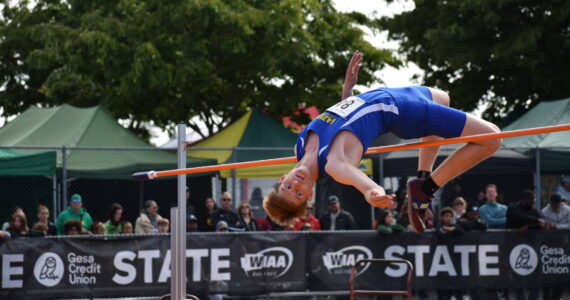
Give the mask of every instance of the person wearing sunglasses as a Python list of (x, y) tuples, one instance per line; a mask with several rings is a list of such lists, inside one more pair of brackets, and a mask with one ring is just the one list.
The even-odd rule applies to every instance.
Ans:
[(213, 224), (217, 224), (221, 221), (225, 221), (229, 227), (237, 227), (237, 223), (239, 222), (239, 217), (237, 213), (233, 210), (232, 203), (232, 195), (228, 192), (224, 192), (220, 200), (220, 207), (213, 213), (212, 218)]

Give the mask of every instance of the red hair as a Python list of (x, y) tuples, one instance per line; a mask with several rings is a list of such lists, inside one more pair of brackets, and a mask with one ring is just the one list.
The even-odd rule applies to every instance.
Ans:
[(293, 201), (279, 194), (278, 191), (280, 185), (278, 184), (275, 189), (268, 194), (263, 201), (263, 207), (264, 209), (272, 220), (280, 225), (285, 226), (289, 226), (294, 224), (296, 218), (303, 217), (305, 212), (306, 206), (306, 201), (301, 203)]

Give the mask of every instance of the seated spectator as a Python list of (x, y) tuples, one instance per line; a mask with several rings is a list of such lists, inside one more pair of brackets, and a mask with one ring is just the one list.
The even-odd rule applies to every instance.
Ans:
[(382, 235), (389, 235), (402, 232), (405, 228), (401, 225), (396, 223), (392, 213), (393, 212), (384, 210), (379, 213), (379, 219), (380, 221), (377, 227), (377, 232), (381, 234)]
[(69, 203), (69, 207), (64, 211), (60, 213), (56, 220), (55, 224), (57, 231), (58, 235), (63, 234), (64, 232), (63, 226), (67, 221), (72, 220), (77, 220), (81, 223), (84, 230), (89, 231), (93, 222), (91, 217), (89, 213), (82, 207), (82, 203), (83, 204), (81, 195), (77, 194), (72, 195)]
[[(562, 197), (558, 194), (553, 194), (551, 197), (548, 205), (542, 209), (542, 215), (547, 223), (553, 224), (555, 228), (562, 229), (570, 229), (570, 208), (562, 202)], [(561, 299), (562, 297), (564, 286), (560, 285), (543, 289), (543, 299)]]
[(158, 233), (168, 233), (170, 228), (169, 225), (169, 220), (165, 218), (162, 218), (157, 221), (157, 229)]
[(309, 229), (314, 230), (321, 230), (320, 223), (318, 219), (313, 215), (314, 205), (313, 201), (308, 201), (307, 204), (304, 216), (301, 218), (296, 219), (293, 229), (294, 230), (296, 231), (303, 230), (302, 227), (307, 224), (312, 228)]
[(82, 223), (78, 220), (73, 219), (66, 221), (63, 225), (63, 234), (66, 235), (78, 235), (82, 234), (84, 229), (81, 224)]
[(484, 221), (488, 228), (498, 229), (505, 228), (507, 221), (507, 208), (504, 204), (497, 203), (497, 187), (493, 184), (489, 184), (486, 188), (485, 196), (487, 200), (486, 204), (482, 205), (479, 209), (479, 213), (482, 220)]
[(154, 233), (158, 232), (157, 225), (157, 221), (162, 218), (158, 213), (158, 207), (157, 203), (153, 200), (147, 200), (144, 205), (144, 209), (140, 215), (137, 219), (135, 223), (135, 233), (139, 234), (148, 233)]
[(229, 230), (229, 228), (227, 222), (223, 221), (219, 221), (216, 225), (216, 232), (228, 232)]
[(436, 234), (438, 237), (442, 237), (455, 236), (463, 234), (463, 230), (456, 224), (453, 223), (453, 219), (454, 211), (449, 207), (445, 207), (440, 212), (440, 219), (436, 227)]
[(522, 233), (530, 229), (537, 229), (554, 228), (553, 223), (547, 223), (541, 216), (537, 209), (534, 208), (535, 200), (535, 195), (533, 191), (529, 190), (524, 190), (521, 194), (518, 202), (510, 204), (507, 211), (507, 228), (512, 229), (518, 229)]
[(467, 206), (467, 204), (464, 198), (462, 197), (458, 197), (453, 201), (454, 221), (455, 222), (457, 222), (458, 219), (465, 214)]
[(561, 183), (557, 186), (556, 191), (557, 194), (560, 195), (562, 200), (568, 202), (570, 202), (570, 175), (562, 175), (561, 179)]
[(101, 222), (94, 222), (91, 227), (90, 232), (95, 235), (101, 235), (105, 234), (105, 225)]
[(186, 226), (186, 231), (189, 232), (197, 232), (198, 230), (198, 220), (195, 215), (191, 214), (189, 214), (187, 215)]
[(548, 205), (542, 209), (542, 215), (547, 223), (553, 224), (555, 228), (562, 229), (570, 229), (570, 207), (564, 204), (560, 195), (556, 194), (553, 194)]
[(122, 232), (122, 227), (123, 207), (117, 203), (113, 203), (108, 211), (105, 220), (107, 221), (104, 223), (105, 229), (105, 234), (118, 234)]
[(319, 221), (323, 230), (352, 230), (356, 228), (355, 222), (353, 216), (348, 212), (341, 210), (339, 198), (334, 195), (330, 195), (327, 200), (329, 211), (325, 214), (320, 217)]
[(35, 223), (32, 227), (29, 234), (30, 237), (44, 237), (48, 235), (48, 228), (45, 224), (41, 223), (37, 222), (39, 223)]
[(199, 221), (200, 231), (204, 231), (207, 232), (211, 231), (215, 231), (215, 223), (213, 223), (213, 216), (217, 209), (217, 207), (216, 203), (213, 198), (209, 197), (205, 199), (205, 211), (202, 218), (202, 216), (200, 216)]
[(237, 213), (232, 210), (232, 198), (230, 192), (224, 192), (221, 199), (220, 206), (214, 213), (212, 217), (213, 224), (218, 224), (219, 221), (225, 221), (229, 227), (236, 227), (239, 221), (239, 217)]
[(259, 226), (256, 221), (253, 217), (252, 210), (252, 208), (250, 204), (245, 202), (243, 202), (238, 206), (239, 220), (236, 225), (237, 228), (242, 228), (246, 231), (259, 231)]
[(22, 214), (16, 214), (11, 217), (7, 230), (10, 234), (12, 238), (24, 237), (28, 236), (29, 232), (29, 230), (26, 217)]
[(122, 229), (121, 233), (124, 234), (131, 234), (135, 231), (133, 231), (133, 226), (131, 222), (127, 221), (123, 221), (121, 224)]
[(456, 223), (460, 226), (463, 231), (470, 231), (475, 230), (486, 231), (487, 227), (483, 220), (482, 221), (479, 217), (478, 207), (474, 205), (469, 205), (466, 212), (460, 217)]
[[(440, 212), (440, 216), (439, 221), (436, 227), (436, 235), (440, 238), (445, 238), (453, 236), (458, 236), (463, 234), (463, 230), (458, 225), (453, 223), (454, 213), (453, 209), (449, 207), (444, 207)], [(456, 297), (456, 299), (462, 299), (464, 291), (462, 290), (455, 290), (437, 289), (438, 299), (451, 299), (452, 295)]]
[(57, 231), (55, 226), (54, 223), (50, 222), (49, 219), (50, 213), (48, 208), (44, 205), (39, 205), (38, 210), (37, 216), (38, 218), (38, 222), (34, 223), (32, 227), (32, 229), (38, 224), (43, 224), (48, 228), (47, 232), (48, 233), (43, 236), (48, 235), (53, 236), (57, 234)]
[(7, 221), (3, 223), (2, 228), (3, 231), (6, 231), (9, 226), (10, 221), (13, 216), (17, 214), (24, 215), (25, 217), (25, 214), (22, 208), (17, 206), (13, 208)]
[[(535, 207), (534, 209), (535, 201), (535, 195), (533, 191), (529, 190), (524, 190), (521, 194), (518, 202), (510, 204), (507, 211), (507, 228), (512, 229), (518, 229), (520, 234), (532, 229), (543, 229), (554, 228), (554, 225), (545, 221)], [(528, 292), (529, 299), (537, 299), (540, 292), (539, 288), (534, 288), (524, 289), (515, 289), (515, 298), (521, 300), (526, 299), (526, 295)]]

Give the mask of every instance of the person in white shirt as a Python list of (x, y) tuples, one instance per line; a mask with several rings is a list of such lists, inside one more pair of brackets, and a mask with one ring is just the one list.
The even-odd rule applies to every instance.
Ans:
[(555, 225), (557, 229), (570, 229), (570, 207), (562, 202), (561, 196), (557, 194), (553, 194), (548, 205), (542, 209), (542, 214), (544, 219), (547, 223), (551, 223)]

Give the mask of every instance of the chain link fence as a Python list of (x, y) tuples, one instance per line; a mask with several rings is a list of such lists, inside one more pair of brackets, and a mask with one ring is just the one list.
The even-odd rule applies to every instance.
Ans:
[[(52, 219), (67, 206), (71, 195), (78, 194), (82, 195), (84, 207), (96, 221), (105, 221), (107, 212), (113, 203), (120, 203), (124, 208), (124, 219), (135, 222), (146, 200), (155, 200), (160, 207), (159, 214), (170, 219), (169, 206), (177, 200), (175, 177), (148, 181), (134, 181), (129, 177), (133, 172), (157, 169), (153, 164), (133, 165), (129, 160), (134, 162), (144, 160), (150, 153), (167, 152), (174, 156), (176, 149), (77, 147), (2, 147), (2, 151), (10, 153), (0, 158), (17, 162), (10, 165), (3, 165), (0, 175), (0, 196), (4, 209), (0, 210), (0, 220), (7, 221), (13, 207), (22, 207), (31, 224), (36, 221), (37, 208), (41, 203), (50, 209)], [(505, 204), (515, 202), (523, 189), (537, 190), (537, 208), (544, 206), (551, 195), (560, 189), (561, 174), (570, 174), (570, 148), (516, 149), (501, 148), (495, 155), (466, 173), (459, 176), (442, 187), (437, 195), (436, 208), (450, 206), (455, 198), (462, 197), (469, 203), (479, 203), (484, 200), (485, 185), (495, 184), (499, 195), (498, 201)], [(229, 191), (233, 196), (233, 208), (243, 201), (252, 203), (255, 217), (265, 217), (261, 204), (263, 197), (272, 189), (278, 176), (289, 169), (278, 167), (274, 170), (254, 170), (245, 176), (238, 171), (191, 175), (186, 179), (190, 194), (188, 203), (194, 207), (196, 215), (203, 214), (205, 198), (212, 197), (219, 203), (222, 192)], [(369, 173), (376, 182), (381, 182), (387, 191), (402, 195), (405, 182), (416, 175), (418, 150), (408, 150), (367, 156)], [(329, 179), (321, 179), (316, 186), (316, 216), (326, 213), (326, 198), (333, 193), (340, 197), (343, 208), (354, 215), (359, 229), (369, 229), (373, 221), (374, 212), (353, 187), (344, 186)], [(191, 148), (192, 151), (232, 151), (229, 162), (237, 161), (242, 157), (258, 157), (262, 159), (279, 156), (291, 156), (294, 152), (289, 148)], [(37, 157), (29, 174), (22, 174), (31, 166), (26, 157), (51, 152), (56, 158), (51, 167), (41, 171)], [(436, 166), (457, 147), (451, 145), (442, 147)], [(173, 161), (170, 168), (177, 168)], [(168, 166), (162, 163), (158, 168)]]

